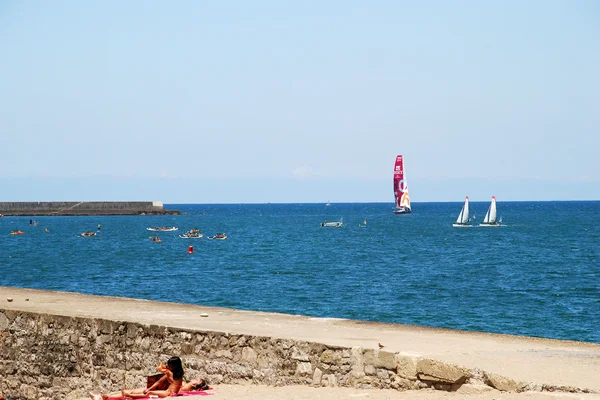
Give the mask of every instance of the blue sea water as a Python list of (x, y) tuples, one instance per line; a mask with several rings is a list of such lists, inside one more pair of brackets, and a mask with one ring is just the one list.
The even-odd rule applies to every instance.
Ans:
[[(6, 217), (0, 220), (0, 285), (107, 295), (325, 317), (333, 317), (584, 341), (600, 343), (600, 202), (499, 202), (497, 208), (505, 226), (458, 228), (452, 227), (462, 203), (414, 203), (412, 215), (393, 215), (391, 203), (344, 204), (271, 204), (249, 205), (168, 205), (168, 209), (180, 209), (183, 216), (34, 217), (39, 226), (29, 226), (29, 217)], [(147, 226), (179, 226), (179, 232), (160, 232), (163, 243), (152, 243)], [(177, 235), (196, 226), (205, 236), (201, 239), (182, 239)], [(489, 204), (471, 202), (471, 212), (476, 211), (480, 223)], [(335, 221), (343, 217), (344, 228), (321, 228), (322, 220)], [(95, 231), (98, 223), (103, 226), (97, 237), (80, 237), (80, 232)], [(226, 232), (229, 238), (223, 242), (206, 238), (218, 232)], [(23, 229), (25, 235), (9, 235), (12, 229)], [(365, 217), (369, 220), (366, 228), (358, 227)], [(189, 245), (195, 246), (193, 255), (186, 252)]]

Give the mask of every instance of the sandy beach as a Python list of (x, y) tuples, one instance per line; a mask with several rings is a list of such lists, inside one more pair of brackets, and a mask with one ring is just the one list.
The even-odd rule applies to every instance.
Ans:
[(600, 394), (564, 393), (536, 392), (510, 393), (495, 391), (470, 393), (460, 392), (448, 392), (432, 390), (407, 391), (401, 392), (393, 390), (380, 389), (322, 388), (313, 388), (305, 386), (295, 386), (277, 387), (258, 385), (247, 386), (243, 385), (219, 385), (212, 390), (213, 396), (191, 396), (185, 398), (192, 400), (206, 399), (233, 400), (252, 400), (256, 399), (267, 400), (315, 400), (319, 399), (324, 400), (334, 399), (341, 400), (388, 400), (395, 399), (418, 400), (468, 399), (497, 400), (538, 400), (571, 399), (594, 400), (600, 399)]
[[(164, 325), (187, 329), (205, 330), (303, 340), (339, 346), (377, 348), (380, 342), (387, 351), (435, 359), (470, 368), (477, 368), (499, 374), (515, 380), (559, 387), (570, 387), (600, 392), (600, 344), (448, 330), (411, 326), (267, 313), (120, 298), (2, 287), (0, 291), (0, 301), (3, 309), (79, 317), (86, 317)], [(428, 390), (405, 392), (374, 389), (361, 390), (344, 388), (314, 388), (302, 386), (275, 387), (252, 385), (213, 385), (215, 394), (221, 399), (275, 399), (356, 398), (379, 399), (395, 398), (426, 399), (458, 398), (467, 397), (490, 399), (507, 399), (518, 398), (545, 399), (558, 397), (569, 398), (598, 398), (593, 394), (548, 393), (530, 392), (522, 393), (480, 392), (476, 393), (460, 392), (451, 393)]]
[(344, 400), (390, 400), (395, 399), (418, 400), (470, 399), (493, 400), (541, 400), (568, 399), (595, 400), (600, 399), (600, 394), (568, 393), (535, 392), (509, 393), (492, 390), (487, 392), (467, 392), (463, 391), (453, 392), (447, 392), (427, 389), (415, 391), (405, 391), (401, 392), (387, 389), (320, 388), (316, 388), (304, 386), (294, 386), (278, 387), (259, 385), (217, 385), (214, 389), (208, 392), (212, 396), (190, 396), (184, 398), (191, 400), (209, 399), (222, 400), (253, 400), (257, 399), (266, 400), (327, 400), (331, 399)]

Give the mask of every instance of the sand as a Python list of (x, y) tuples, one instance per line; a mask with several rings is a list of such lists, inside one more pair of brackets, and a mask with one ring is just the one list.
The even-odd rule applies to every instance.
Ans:
[(494, 390), (486, 393), (478, 393), (446, 392), (431, 390), (424, 390), (399, 392), (394, 390), (372, 389), (330, 388), (314, 388), (303, 386), (272, 387), (259, 385), (248, 386), (234, 385), (219, 385), (213, 389), (214, 396), (195, 396), (185, 397), (185, 399), (196, 400), (202, 399), (227, 400), (253, 400), (257, 399), (264, 400), (314, 400), (319, 399), (328, 400), (332, 399), (339, 400), (386, 400), (390, 399), (423, 400), (462, 399), (503, 400), (537, 400), (570, 399), (600, 399), (600, 395), (594, 394), (551, 393), (547, 392), (505, 393)]

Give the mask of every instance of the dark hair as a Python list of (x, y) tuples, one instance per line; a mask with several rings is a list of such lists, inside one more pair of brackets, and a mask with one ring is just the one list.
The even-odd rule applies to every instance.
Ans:
[(192, 387), (194, 391), (195, 390), (207, 390), (209, 389), (208, 382), (204, 379), (200, 379), (200, 380), (197, 384)]
[(182, 362), (180, 358), (176, 356), (172, 356), (167, 362), (167, 366), (169, 366), (173, 374), (173, 378), (175, 379), (179, 379), (183, 378), (184, 372), (182, 365)]

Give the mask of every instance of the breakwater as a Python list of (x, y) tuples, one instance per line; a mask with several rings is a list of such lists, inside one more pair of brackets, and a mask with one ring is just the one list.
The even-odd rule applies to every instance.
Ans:
[(522, 391), (526, 385), (495, 375), (467, 369), (430, 359), (423, 359), (371, 349), (338, 347), (304, 341), (219, 332), (187, 330), (160, 325), (145, 325), (139, 323), (0, 310), (0, 333), (3, 343), (0, 347), (3, 355), (1, 376), (12, 376), (0, 384), (0, 390), (11, 398), (28, 399), (73, 399), (84, 398), (86, 392), (100, 389), (118, 391), (124, 386), (130, 388), (144, 386), (144, 376), (156, 373), (155, 366), (172, 355), (179, 355), (184, 361), (187, 377), (204, 377), (213, 385), (219, 383), (329, 386), (333, 387), (390, 388), (401, 390), (412, 390), (432, 387), (441, 390), (456, 390), (464, 384), (485, 380), (491, 386), (506, 390)]
[(0, 202), (0, 214), (8, 216), (84, 216), (107, 215), (156, 215), (179, 214), (180, 210), (166, 210), (161, 201), (148, 202)]
[[(206, 377), (212, 386), (221, 383), (237, 384), (300, 385), (411, 390), (426, 388), (453, 391), (551, 391), (590, 392), (578, 386), (530, 381), (505, 376), (487, 368), (448, 362), (442, 358), (364, 346), (364, 340), (351, 346), (332, 343), (331, 331), (339, 329), (330, 321), (302, 317), (117, 298), (6, 288), (0, 288), (0, 375), (12, 378), (0, 381), (0, 392), (13, 399), (85, 399), (87, 391), (111, 390), (144, 386), (144, 376), (154, 373), (156, 365), (174, 354), (183, 358), (187, 379)], [(440, 345), (449, 350), (455, 346), (461, 354), (480, 345), (477, 337), (463, 338), (464, 343), (458, 346), (454, 336), (435, 337), (434, 332), (418, 330), (417, 335), (426, 337), (427, 347)], [(594, 383), (595, 367), (588, 365), (570, 369), (568, 364), (558, 378), (547, 378)], [(396, 327), (373, 326), (366, 330), (349, 320), (343, 328), (349, 336), (385, 335), (392, 328), (396, 338), (403, 332)], [(518, 352), (507, 353), (502, 347), (504, 339), (494, 339), (495, 358), (492, 368), (504, 367), (511, 358), (519, 358)], [(548, 371), (561, 370), (555, 365), (564, 365), (553, 354)], [(587, 354), (596, 354), (596, 345), (584, 345)], [(538, 362), (538, 368), (526, 368), (537, 374), (546, 367)], [(544, 349), (558, 345), (554, 342), (546, 341), (540, 344)], [(290, 328), (294, 335), (284, 334), (284, 327)], [(510, 347), (525, 340), (516, 338)], [(419, 344), (414, 342), (409, 347), (415, 351)], [(530, 349), (537, 345), (527, 340)], [(567, 365), (574, 357), (570, 353)]]

